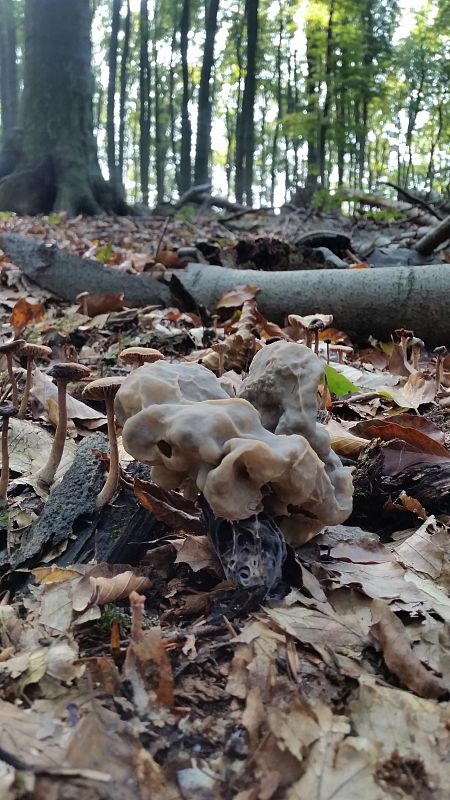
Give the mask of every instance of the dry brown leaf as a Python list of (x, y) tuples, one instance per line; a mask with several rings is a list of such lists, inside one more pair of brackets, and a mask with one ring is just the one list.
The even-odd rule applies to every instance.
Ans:
[(207, 536), (194, 536), (186, 534), (184, 538), (179, 540), (173, 540), (172, 543), (177, 551), (177, 555), (175, 563), (187, 563), (195, 573), (205, 568), (218, 576), (223, 576), (223, 571), (219, 560), (212, 547), (210, 541)]
[(361, 437), (356, 436), (334, 419), (330, 419), (325, 426), (330, 438), (331, 446), (334, 451), (340, 455), (356, 459), (362, 450), (368, 445), (368, 440)]
[(371, 634), (379, 644), (383, 653), (384, 661), (391, 672), (398, 678), (401, 683), (420, 697), (437, 699), (443, 696), (447, 691), (441, 682), (432, 672), (428, 671), (413, 653), (410, 645), (405, 636), (403, 623), (395, 615), (388, 606), (380, 601), (375, 601), (374, 606), (374, 613), (378, 618), (377, 622), (371, 627)]
[(86, 306), (86, 313), (84, 310), (84, 303), (78, 309), (78, 313), (85, 313), (91, 318), (101, 314), (116, 312), (123, 310), (126, 304), (124, 301), (124, 294), (120, 293), (115, 295), (104, 293), (94, 293), (85, 298)]
[(144, 507), (153, 513), (158, 520), (165, 523), (171, 529), (175, 531), (182, 531), (189, 533), (204, 534), (207, 530), (199, 510), (195, 503), (186, 499), (178, 492), (162, 489), (149, 481), (145, 481), (135, 478), (133, 488), (135, 496)]
[[(128, 597), (132, 591), (139, 592), (149, 588), (152, 582), (146, 577), (137, 575), (131, 570), (125, 570), (111, 576), (105, 575), (97, 575), (87, 574), (73, 586), (72, 594), (74, 611), (81, 612), (92, 604), (103, 605)], [(100, 572), (102, 565), (97, 565), (92, 571)], [(108, 565), (103, 565), (104, 571), (111, 571)]]
[(439, 580), (450, 551), (449, 529), (441, 523), (437, 523), (433, 515), (427, 518), (420, 528), (398, 544), (394, 546), (393, 550), (397, 557), (405, 566), (436, 580)]
[(172, 706), (174, 699), (174, 682), (171, 664), (165, 649), (160, 628), (142, 631), (142, 637), (140, 641), (132, 641), (127, 650), (123, 670), (123, 675), (131, 684), (135, 703), (142, 709), (147, 708), (153, 696), (163, 705)]
[(21, 298), (16, 303), (13, 308), (10, 318), (10, 323), (14, 328), (16, 337), (32, 322), (41, 322), (44, 318), (45, 314), (45, 310), (43, 305), (39, 303), (35, 304), (28, 302), (25, 298)]
[(260, 290), (256, 285), (247, 284), (237, 286), (232, 290), (223, 295), (216, 304), (216, 308), (236, 308), (242, 306), (245, 301), (252, 300), (254, 299)]
[[(434, 423), (425, 417), (409, 413), (400, 413), (393, 415), (375, 419), (363, 420), (350, 428), (351, 432), (356, 435), (365, 436), (368, 428), (370, 431), (370, 436), (376, 436), (383, 439), (383, 429), (391, 424), (397, 425), (407, 429), (414, 429), (426, 435), (427, 437), (443, 444), (445, 439), (443, 431)], [(407, 441), (407, 436), (413, 433), (402, 432), (401, 438)]]
[[(414, 427), (402, 424), (401, 420), (392, 419), (368, 420), (358, 424), (350, 429), (350, 432), (371, 438), (379, 438), (385, 441), (396, 439), (402, 440), (424, 453), (440, 456), (440, 457), (450, 459), (450, 451), (439, 441), (435, 438), (428, 435), (417, 426)], [(399, 415), (403, 418), (409, 415)]]

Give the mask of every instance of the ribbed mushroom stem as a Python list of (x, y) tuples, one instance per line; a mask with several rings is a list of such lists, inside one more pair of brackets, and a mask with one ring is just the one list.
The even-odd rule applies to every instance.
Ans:
[(18, 419), (24, 419), (26, 415), (27, 408), (29, 395), (30, 394), (32, 373), (32, 369), (34, 361), (33, 357), (28, 357), (27, 360), (26, 381), (18, 415)]
[(10, 382), (12, 389), (12, 403), (15, 408), (19, 407), (18, 406), (18, 392), (16, 379), (14, 374), (13, 365), (13, 353), (6, 353), (7, 363), (7, 369)]
[(0, 479), (0, 504), (4, 505), (6, 501), (9, 478), (9, 459), (8, 436), (9, 420), (7, 417), (3, 417), (2, 424), (1, 444), (2, 458), (2, 463)]
[(119, 479), (119, 460), (117, 438), (115, 426), (114, 407), (114, 397), (105, 396), (105, 401), (110, 449), (110, 466), (108, 476), (106, 481), (96, 500), (96, 508), (101, 508), (111, 500), (117, 490)]
[(67, 380), (61, 378), (57, 381), (58, 401), (58, 422), (50, 454), (46, 464), (37, 474), (38, 479), (43, 483), (49, 485), (53, 482), (56, 471), (60, 463), (63, 454), (67, 430), (67, 399), (66, 394)]

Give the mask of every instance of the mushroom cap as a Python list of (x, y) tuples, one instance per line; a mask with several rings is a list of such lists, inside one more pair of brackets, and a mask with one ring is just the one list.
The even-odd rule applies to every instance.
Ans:
[(402, 328), (401, 328), (394, 330), (394, 334), (398, 336), (400, 339), (403, 338), (408, 338), (408, 339), (414, 336), (414, 331)]
[(433, 350), (433, 353), (439, 356), (443, 356), (447, 355), (448, 351), (445, 345), (437, 347)]
[(128, 364), (143, 363), (153, 363), (166, 357), (161, 352), (156, 349), (137, 346), (132, 347), (126, 348), (119, 353), (119, 357), (123, 362)]
[(333, 321), (333, 315), (317, 314), (308, 315), (304, 317), (296, 314), (290, 314), (288, 317), (288, 323), (294, 327), (301, 327), (310, 331), (322, 330), (330, 326)]
[(5, 418), (9, 418), (18, 415), (18, 409), (10, 403), (2, 403), (0, 406), (0, 417)]
[(82, 395), (84, 399), (97, 401), (101, 401), (108, 397), (114, 397), (125, 379), (124, 377), (106, 377), (97, 379), (88, 384), (83, 390)]
[(7, 354), (12, 353), (12, 354), (16, 352), (20, 349), (26, 344), (25, 340), (21, 339), (13, 339), (15, 340), (10, 340), (4, 343), (0, 344), (0, 354)]
[(89, 375), (91, 371), (90, 368), (78, 363), (72, 362), (63, 363), (59, 362), (52, 366), (48, 373), (49, 375), (57, 380), (62, 379), (68, 381), (79, 380)]
[(78, 294), (77, 295), (75, 298), (76, 301), (80, 301), (86, 297), (87, 297), (91, 294), (87, 291), (83, 291)]
[(51, 348), (44, 345), (37, 344), (33, 343), (26, 343), (20, 348), (19, 355), (24, 356), (31, 358), (37, 358), (46, 359), (50, 358), (52, 352)]

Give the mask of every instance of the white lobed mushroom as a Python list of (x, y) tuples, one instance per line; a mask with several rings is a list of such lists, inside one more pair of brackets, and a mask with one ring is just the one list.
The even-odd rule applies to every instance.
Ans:
[[(123, 445), (135, 459), (152, 466), (152, 479), (163, 488), (179, 488), (189, 496), (202, 493), (216, 516), (231, 520), (241, 520), (263, 511), (275, 518), (290, 542), (299, 544), (314, 536), (324, 525), (342, 523), (351, 512), (352, 488), (350, 472), (331, 451), (328, 434), (317, 422), (317, 388), (322, 369), (320, 360), (308, 349), (293, 343), (277, 342), (260, 350), (246, 382), (249, 394), (252, 381), (261, 387), (260, 399), (252, 396), (254, 405), (242, 398), (230, 398), (210, 371), (196, 364), (173, 364), (161, 361), (141, 368), (127, 377), (116, 395), (115, 410), (118, 420), (123, 426)], [(280, 372), (281, 354), (286, 364)], [(284, 352), (280, 345), (290, 349)]]

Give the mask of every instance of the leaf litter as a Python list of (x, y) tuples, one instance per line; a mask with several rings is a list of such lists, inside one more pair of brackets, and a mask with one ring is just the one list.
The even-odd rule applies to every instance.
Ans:
[[(92, 504), (61, 537), (63, 547), (42, 546), (38, 554), (14, 570), (8, 560), (53, 496), (39, 489), (33, 476), (49, 452), (57, 423), (56, 388), (42, 367), (34, 370), (33, 400), (26, 420), (11, 420), (9, 507), (2, 520), (3, 547), (0, 616), (0, 794), (7, 800), (29, 797), (147, 799), (228, 798), (235, 800), (325, 800), (382, 799), (447, 800), (450, 753), (450, 564), (449, 508), (436, 471), (443, 477), (449, 459), (449, 426), (445, 414), (446, 374), (437, 388), (433, 354), (422, 354), (418, 369), (396, 343), (353, 343), (345, 331), (320, 331), (319, 352), (326, 361), (325, 339), (354, 347), (343, 363), (332, 353), (321, 413), (336, 452), (355, 466), (355, 510), (347, 524), (329, 527), (287, 557), (290, 590), (281, 601), (244, 596), (224, 578), (197, 502), (171, 489), (162, 489), (149, 480), (148, 470), (120, 450), (120, 494), (99, 514)], [(3, 320), (27, 339), (51, 345), (54, 360), (80, 359), (97, 373), (126, 374), (116, 356), (126, 345), (162, 346), (171, 358), (199, 361), (221, 375), (222, 386), (234, 397), (254, 353), (273, 337), (292, 341), (293, 328), (277, 326), (258, 312), (256, 288), (239, 284), (218, 302), (209, 324), (186, 309), (130, 309), (120, 296), (90, 296), (88, 306), (70, 306), (31, 288), (11, 264), (6, 288), (2, 289)], [(173, 267), (177, 244), (191, 244), (192, 229), (181, 221), (168, 227), (167, 248), (156, 255), (151, 225), (79, 220), (7, 220), (7, 228), (33, 233), (120, 270), (148, 270), (157, 258)], [(73, 386), (67, 407), (71, 425), (57, 481), (78, 455), (80, 439), (96, 428), (107, 430), (103, 411), (81, 402), (82, 386)], [(223, 264), (230, 262), (235, 236), (222, 237)], [(375, 513), (372, 504), (381, 484), (389, 482)], [(108, 465), (108, 457), (96, 451), (91, 457)], [(414, 488), (427, 481), (426, 498)], [(218, 239), (212, 223), (208, 235)]]

